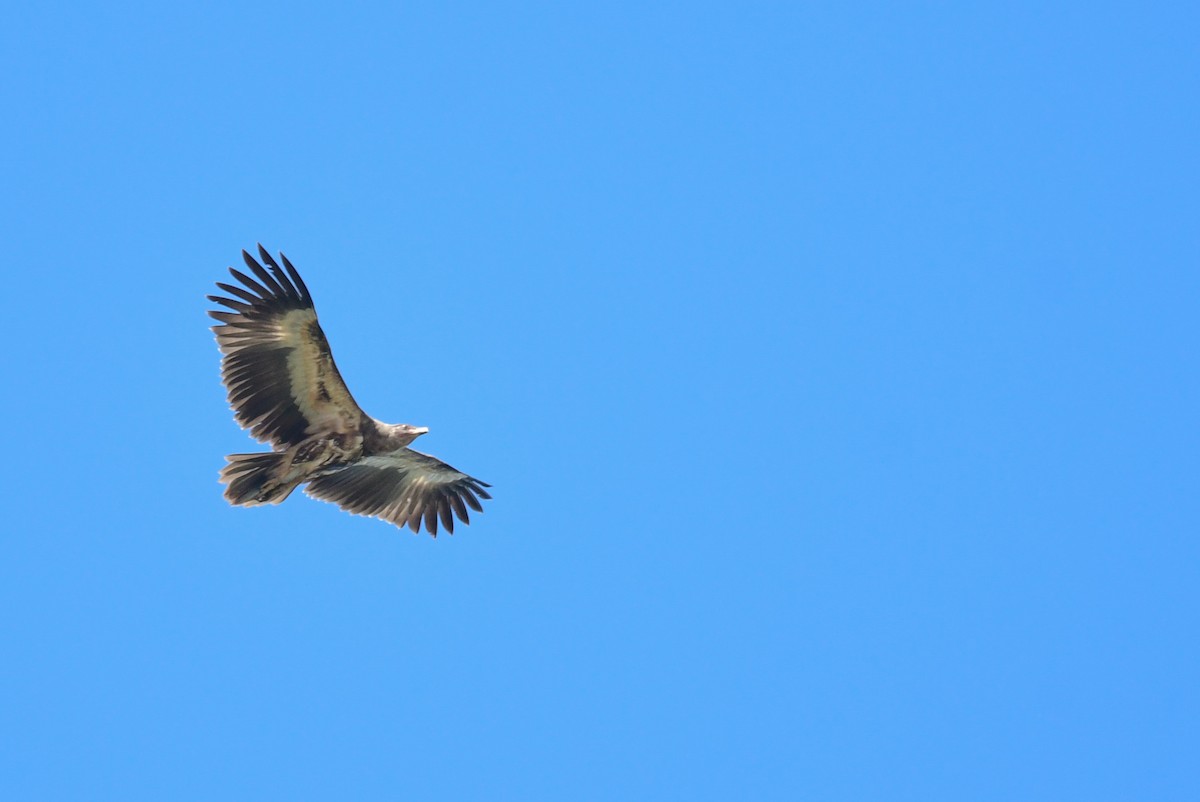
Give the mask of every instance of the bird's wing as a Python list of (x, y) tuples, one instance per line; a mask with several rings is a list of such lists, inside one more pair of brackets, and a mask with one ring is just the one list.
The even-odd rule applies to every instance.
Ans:
[(439, 520), (446, 531), (453, 533), (455, 515), (464, 523), (470, 523), (466, 507), (482, 512), (479, 499), (492, 498), (484, 488), (491, 486), (462, 472), (433, 457), (407, 448), (385, 454), (365, 457), (350, 465), (310, 481), (304, 491), (310, 496), (335, 503), (352, 513), (379, 518), (401, 527), (408, 525), (415, 534), (423, 521), (427, 531), (436, 538)]
[(308, 289), (290, 262), (281, 254), (283, 269), (260, 244), (259, 253), (265, 267), (243, 250), (243, 257), (254, 278), (230, 267), (230, 272), (245, 288), (218, 282), (217, 286), (232, 297), (207, 296), (232, 311), (214, 310), (208, 314), (222, 323), (213, 327), (222, 355), (222, 378), (237, 420), (258, 440), (280, 446), (294, 445), (317, 433), (350, 433), (358, 430), (364, 417), (336, 367), (326, 337), (320, 327)]

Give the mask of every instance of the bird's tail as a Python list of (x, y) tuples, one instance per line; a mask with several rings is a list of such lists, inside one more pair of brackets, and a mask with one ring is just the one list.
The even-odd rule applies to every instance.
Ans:
[(282, 475), (290, 464), (289, 454), (285, 452), (264, 452), (266, 453), (232, 454), (227, 456), (228, 463), (220, 472), (220, 481), (227, 486), (224, 496), (232, 505), (253, 506), (264, 504), (278, 504), (288, 497), (298, 484), (294, 481), (285, 481)]

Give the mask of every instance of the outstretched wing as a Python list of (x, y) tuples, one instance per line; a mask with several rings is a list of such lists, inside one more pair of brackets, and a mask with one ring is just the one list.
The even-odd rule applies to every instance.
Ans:
[(222, 323), (213, 327), (222, 355), (222, 378), (237, 420), (257, 439), (281, 447), (296, 444), (316, 433), (352, 433), (359, 429), (364, 415), (347, 388), (335, 364), (305, 284), (287, 258), (281, 254), (283, 269), (260, 244), (259, 253), (265, 267), (243, 250), (244, 261), (256, 279), (230, 267), (230, 272), (245, 288), (218, 282), (217, 286), (233, 297), (207, 296), (232, 311), (214, 310), (208, 314)]
[(439, 519), (445, 530), (453, 534), (455, 514), (463, 523), (470, 523), (466, 507), (482, 512), (479, 499), (492, 498), (484, 488), (491, 486), (461, 472), (434, 457), (406, 448), (391, 453), (366, 457), (346, 467), (310, 481), (304, 491), (312, 497), (335, 503), (352, 513), (379, 518), (401, 527), (408, 525), (415, 534), (423, 521), (428, 532), (436, 538)]

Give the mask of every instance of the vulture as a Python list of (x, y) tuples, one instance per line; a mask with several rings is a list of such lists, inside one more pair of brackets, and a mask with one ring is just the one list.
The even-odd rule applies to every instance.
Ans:
[(417, 533), (422, 525), (435, 538), (439, 524), (452, 535), (456, 519), (469, 524), (468, 507), (482, 513), (481, 499), (490, 499), (486, 483), (461, 472), (438, 459), (407, 447), (429, 428), (380, 422), (365, 413), (353, 398), (334, 361), (307, 287), (287, 257), (280, 253), (281, 265), (259, 244), (260, 262), (243, 250), (243, 257), (251, 276), (231, 267), (228, 271), (241, 286), (216, 282), (229, 297), (209, 295), (208, 299), (226, 308), (208, 312), (219, 324), (212, 326), (222, 358), (221, 377), (236, 419), (255, 439), (271, 445), (273, 451), (230, 455), (220, 475), (225, 497), (232, 505), (247, 506), (282, 503), (300, 484), (311, 497), (335, 503), (351, 513), (378, 518)]

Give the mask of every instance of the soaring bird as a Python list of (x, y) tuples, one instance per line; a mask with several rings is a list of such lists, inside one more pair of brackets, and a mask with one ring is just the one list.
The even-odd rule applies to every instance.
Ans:
[(212, 326), (222, 357), (222, 377), (236, 420), (258, 440), (272, 445), (271, 452), (228, 455), (219, 479), (227, 486), (223, 495), (233, 505), (279, 504), (303, 483), (308, 496), (335, 503), (351, 513), (380, 518), (401, 527), (408, 525), (415, 534), (422, 524), (436, 538), (439, 522), (452, 535), (455, 517), (469, 524), (468, 507), (482, 513), (481, 499), (490, 499), (486, 483), (461, 472), (438, 459), (407, 447), (428, 428), (384, 423), (366, 414), (352, 397), (334, 361), (307, 287), (287, 257), (280, 253), (283, 267), (259, 244), (261, 263), (243, 250), (243, 259), (254, 278), (232, 267), (229, 272), (242, 286), (217, 282), (218, 287), (232, 297), (206, 296), (227, 309), (208, 311), (220, 324)]

